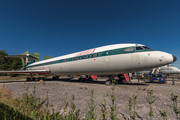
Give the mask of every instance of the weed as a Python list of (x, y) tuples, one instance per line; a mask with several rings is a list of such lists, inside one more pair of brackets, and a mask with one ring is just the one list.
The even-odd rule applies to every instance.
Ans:
[(136, 120), (136, 114), (135, 107), (137, 96), (138, 95), (134, 96), (136, 95), (133, 95), (133, 99), (132, 100), (133, 102), (134, 114), (133, 113), (134, 120)]
[[(0, 100), (0, 119), (4, 120), (8, 119), (9, 120), (14, 119), (31, 120), (38, 120), (43, 119), (47, 120), (54, 119), (62, 119), (62, 115), (59, 115), (59, 113), (54, 113), (54, 111), (52, 115), (50, 115), (48, 109), (46, 109), (45, 108), (44, 113), (42, 108), (39, 107), (41, 107), (43, 103), (40, 104), (40, 98), (37, 98), (36, 95), (35, 85), (34, 87), (34, 91), (33, 89), (32, 94), (29, 95), (28, 91), (28, 87), (27, 86), (26, 91), (23, 95), (23, 98), (21, 99), (17, 98), (13, 98), (8, 90), (3, 89), (5, 90), (0, 89), (1, 95), (2, 96)], [(48, 92), (46, 98), (47, 102), (46, 107), (49, 105), (48, 96)], [(48, 114), (46, 113), (48, 110)], [(4, 101), (6, 102), (3, 102)]]
[(115, 102), (115, 98), (114, 93), (115, 87), (110, 88), (112, 89), (111, 99), (112, 103), (112, 106), (110, 106), (111, 110), (110, 115), (111, 120), (117, 120), (117, 117), (115, 113), (116, 107)]
[(173, 102), (173, 109), (176, 115), (177, 120), (178, 120), (178, 116), (179, 112), (177, 109), (177, 100), (178, 96), (177, 96), (172, 93), (171, 95), (171, 99)]
[(67, 106), (68, 105), (67, 100), (67, 94), (69, 93), (65, 93), (64, 104), (64, 112), (66, 112)]
[(141, 90), (144, 91), (147, 89), (145, 88), (143, 89)]
[(131, 120), (132, 107), (132, 98), (130, 96), (129, 101), (129, 106), (130, 116), (130, 120)]
[(74, 98), (75, 98), (73, 94), (72, 96), (71, 107), (71, 111), (69, 112), (67, 116), (66, 115), (64, 119), (67, 120), (65, 119), (70, 120), (79, 120), (79, 110), (75, 111), (76, 107), (74, 103)]
[(100, 105), (101, 109), (101, 115), (102, 113), (101, 118), (102, 120), (106, 120), (107, 114), (106, 100), (107, 99), (103, 99), (103, 103), (102, 101)]
[(153, 115), (152, 106), (152, 102), (153, 104), (155, 100), (155, 96), (153, 96), (153, 90), (147, 90), (147, 93), (148, 97), (146, 99), (150, 105), (150, 110), (149, 115), (151, 119), (152, 120)]
[(167, 120), (167, 116), (166, 112), (161, 112), (163, 111), (159, 110), (161, 117), (162, 115), (163, 120)]
[(45, 86), (46, 83), (43, 81), (41, 82), (43, 82), (43, 86)]
[(53, 104), (49, 104), (49, 107), (53, 107)]
[(112, 85), (115, 86), (116, 80), (112, 80)]
[(94, 95), (94, 90), (91, 90), (91, 103), (89, 104), (88, 102), (88, 105), (90, 109), (90, 111), (88, 111), (87, 116), (86, 116), (88, 120), (96, 120), (97, 116), (95, 116), (94, 110), (96, 106), (94, 104), (93, 93)]

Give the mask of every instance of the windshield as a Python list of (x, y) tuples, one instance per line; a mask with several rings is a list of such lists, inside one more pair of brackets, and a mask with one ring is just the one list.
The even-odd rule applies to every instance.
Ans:
[(137, 45), (136, 50), (142, 50), (144, 49), (140, 46), (138, 46)]
[(136, 46), (136, 50), (152, 50), (152, 49), (146, 46)]
[(141, 46), (145, 49), (148, 50), (152, 50), (152, 49), (146, 46)]

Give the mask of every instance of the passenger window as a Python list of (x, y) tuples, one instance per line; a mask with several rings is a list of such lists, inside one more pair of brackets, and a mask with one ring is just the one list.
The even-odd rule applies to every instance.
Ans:
[(97, 57), (99, 55), (97, 52)]
[(128, 48), (123, 51), (127, 52), (134, 51), (134, 48)]
[(93, 54), (90, 56), (93, 57)]
[(135, 50), (143, 50), (143, 48), (139, 46), (135, 48), (137, 49)]
[(88, 55), (88, 58), (90, 58), (90, 55)]
[(85, 57), (86, 59), (86, 56)]

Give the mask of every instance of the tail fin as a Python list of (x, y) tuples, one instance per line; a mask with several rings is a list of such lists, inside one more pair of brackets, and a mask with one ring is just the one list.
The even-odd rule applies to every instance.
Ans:
[(36, 61), (34, 59), (30, 59), (29, 54), (27, 54), (26, 58), (23, 60), (25, 60), (25, 64), (24, 67), (25, 67), (30, 64), (34, 63)]

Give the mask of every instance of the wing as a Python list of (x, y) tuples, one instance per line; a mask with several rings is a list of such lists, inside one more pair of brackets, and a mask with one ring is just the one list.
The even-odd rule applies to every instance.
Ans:
[(15, 70), (9, 71), (0, 71), (0, 73), (13, 74), (34, 74), (38, 75), (45, 74), (49, 74), (51, 72), (48, 68), (47, 70), (19, 70), (13, 71)]

